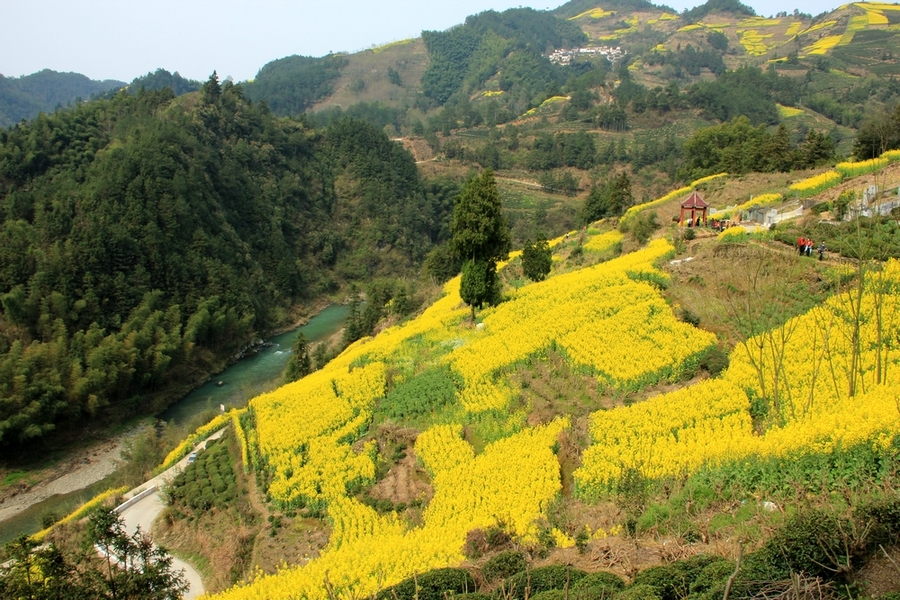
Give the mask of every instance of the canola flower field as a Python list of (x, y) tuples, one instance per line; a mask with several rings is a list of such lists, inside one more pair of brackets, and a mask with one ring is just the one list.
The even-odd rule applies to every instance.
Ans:
[[(592, 414), (591, 431), (594, 443), (584, 454), (582, 466), (574, 474), (580, 495), (595, 499), (612, 490), (625, 469), (636, 469), (651, 479), (692, 474), (702, 467), (717, 466), (749, 458), (784, 457), (810, 453), (824, 453), (870, 441), (887, 448), (900, 427), (900, 366), (896, 348), (886, 341), (900, 335), (900, 264), (892, 260), (877, 274), (870, 277), (861, 302), (855, 305), (850, 293), (832, 297), (825, 304), (784, 324), (784, 337), (762, 336), (752, 339), (732, 351), (730, 366), (722, 376), (632, 406)], [(750, 396), (771, 397), (776, 387), (780, 401), (775, 419), (783, 424), (756, 435), (750, 416)], [(856, 345), (853, 340), (857, 310), (861, 324)], [(860, 393), (850, 396), (851, 379)]]
[[(481, 321), (476, 329), (467, 324), (468, 309), (460, 302), (457, 278), (445, 285), (445, 295), (416, 319), (355, 343), (322, 370), (251, 401), (248, 409), (256, 426), (242, 437), (250, 441), (253, 460), (272, 475), (268, 493), (278, 505), (315, 507), (325, 513), (334, 531), (321, 557), (219, 595), (224, 598), (259, 598), (298, 594), (312, 598), (325, 598), (325, 575), (343, 597), (366, 595), (416, 573), (461, 562), (466, 532), (502, 521), (515, 534), (529, 540), (536, 536), (536, 521), (560, 492), (559, 464), (551, 448), (570, 423), (564, 417), (532, 428), (517, 411), (492, 432), (495, 439), (479, 453), (461, 437), (462, 426), (488, 415), (507, 414), (515, 393), (503, 374), (509, 369), (552, 348), (562, 351), (574, 365), (595, 375), (599, 384), (613, 389), (635, 389), (652, 382), (675, 379), (694, 370), (701, 353), (715, 343), (715, 336), (677, 320), (655, 284), (666, 276), (654, 265), (674, 252), (666, 240), (656, 240), (641, 251), (518, 289), (508, 301), (480, 313)], [(410, 527), (395, 515), (383, 516), (357, 501), (348, 490), (374, 480), (375, 444), (356, 444), (387, 392), (386, 368), (391, 364), (394, 384), (414, 375), (424, 359), (421, 348), (427, 348), (430, 363), (449, 366), (462, 380), (455, 405), (433, 415), (434, 424), (419, 435), (414, 449), (432, 478), (436, 494), (425, 509), (421, 527)], [(598, 252), (621, 243), (621, 234), (605, 232), (595, 244)], [(574, 542), (561, 531), (552, 533), (560, 544), (570, 545)]]
[[(252, 400), (248, 410), (256, 426), (243, 434), (254, 462), (271, 474), (270, 497), (281, 506), (313, 506), (323, 511), (332, 526), (332, 537), (320, 556), (301, 566), (286, 566), (274, 575), (259, 574), (253, 581), (214, 596), (220, 598), (326, 597), (326, 579), (340, 597), (362, 597), (423, 571), (460, 564), (466, 532), (501, 522), (522, 539), (535, 540), (537, 520), (561, 491), (558, 460), (551, 449), (570, 422), (561, 417), (543, 425), (528, 426), (521, 411), (509, 411), (518, 392), (504, 375), (515, 365), (538, 359), (549, 348), (562, 352), (572, 366), (593, 374), (599, 385), (611, 390), (636, 390), (661, 381), (674, 381), (695, 370), (699, 355), (716, 343), (715, 336), (677, 320), (658, 289), (667, 277), (656, 265), (672, 255), (672, 245), (660, 238), (637, 252), (519, 288), (503, 304), (481, 311), (478, 328), (467, 324), (468, 309), (460, 302), (457, 278), (445, 284), (444, 295), (418, 318), (355, 343), (319, 372)], [(895, 293), (900, 289), (900, 266), (891, 262), (867, 286), (860, 309), (864, 319), (856, 347), (847, 333), (848, 297), (839, 296), (784, 326), (790, 333), (782, 348), (770, 348), (771, 337), (750, 340), (732, 352), (730, 366), (722, 375), (634, 405), (591, 414), (590, 431), (593, 441), (575, 474), (576, 494), (591, 502), (612, 493), (624, 469), (633, 468), (654, 479), (683, 475), (749, 458), (823, 452), (864, 442), (888, 449), (898, 428), (897, 404), (900, 382), (896, 352), (876, 343), (900, 333)], [(350, 490), (374, 481), (375, 444), (358, 442), (370, 424), (375, 407), (386, 398), (390, 366), (394, 385), (416, 375), (424, 362), (451, 368), (461, 382), (454, 405), (435, 411), (414, 447), (433, 482), (435, 493), (416, 527), (394, 514), (380, 515), (354, 498)], [(750, 395), (770, 393), (776, 379), (779, 387), (778, 425), (758, 436), (750, 415)], [(479, 453), (463, 436), (463, 428), (491, 415), (505, 415), (507, 419), (493, 430), (493, 440)], [(590, 240), (599, 250), (621, 244), (621, 236), (609, 231)], [(777, 372), (758, 357), (783, 353)], [(562, 531), (550, 532), (561, 548), (575, 543)], [(851, 378), (856, 381), (857, 396), (848, 395)], [(869, 316), (880, 310), (882, 328)], [(557, 251), (565, 245), (565, 237), (553, 241)]]

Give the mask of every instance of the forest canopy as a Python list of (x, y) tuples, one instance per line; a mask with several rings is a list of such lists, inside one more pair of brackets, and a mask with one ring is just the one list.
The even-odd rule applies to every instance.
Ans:
[[(316, 130), (306, 121), (277, 119), (265, 105), (249, 102), (240, 86), (220, 83), (214, 74), (199, 93), (175, 99), (172, 90), (121, 92), (111, 99), (85, 104), (0, 131), (0, 446), (14, 446), (43, 438), (62, 425), (160, 410), (172, 397), (173, 389), (191, 384), (253, 337), (284, 325), (291, 309), (299, 303), (337, 289), (342, 282), (384, 273), (402, 273), (421, 262), (431, 245), (447, 235), (448, 201), (426, 193), (411, 156), (382, 132), (360, 121), (336, 120), (326, 130)], [(335, 192), (335, 178), (341, 178), (341, 195)]]

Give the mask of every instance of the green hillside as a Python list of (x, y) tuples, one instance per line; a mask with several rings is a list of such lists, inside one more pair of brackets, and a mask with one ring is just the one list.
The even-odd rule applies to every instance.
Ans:
[[(752, 125), (787, 138), (778, 143), (797, 151), (824, 138), (837, 157), (869, 158), (895, 146), (872, 139), (900, 95), (893, 52), (897, 4), (853, 3), (819, 15), (780, 13), (770, 18), (756, 15), (754, 8), (736, 1), (713, 0), (683, 13), (645, 1), (601, 3), (577, 0), (549, 12), (521, 9), (475, 14), (456, 27), (356, 53), (314, 59), (298, 57), (270, 63), (248, 87), (261, 100), (277, 65), (280, 81), (321, 82), (292, 94), (301, 104), (283, 110), (276, 92), (273, 108), (286, 114), (308, 109), (320, 125), (342, 114), (364, 119), (414, 148), (429, 173), (457, 177), (469, 167), (491, 167), (500, 173), (501, 186), (515, 194), (508, 181), (526, 182), (557, 196), (556, 203), (567, 204), (566, 195), (582, 199), (614, 173), (627, 172), (637, 199), (657, 197), (666, 187), (701, 176), (683, 149), (702, 128), (729, 124), (739, 116), (747, 117)], [(804, 168), (818, 163), (790, 160), (768, 166), (708, 167), (707, 172)], [(552, 53), (581, 47), (585, 52)]]
[[(315, 129), (306, 122), (277, 119), (264, 105), (247, 101), (240, 87), (212, 78), (196, 93), (174, 98), (171, 89), (117, 93), (112, 99), (89, 102), (0, 132), (0, 213), (2, 217), (0, 276), (0, 445), (15, 449), (76, 434), (82, 426), (117, 422), (136, 413), (153, 414), (197, 384), (253, 339), (295, 322), (304, 305), (322, 300), (351, 282), (365, 282), (379, 277), (396, 278), (415, 272), (433, 243), (442, 242), (451, 205), (442, 183), (423, 183), (409, 154), (381, 132), (359, 121), (334, 121), (325, 129)], [(381, 288), (390, 296), (395, 280), (390, 278)]]
[[(153, 535), (202, 570), (207, 593), (224, 600), (271, 598), (417, 600), (898, 600), (900, 554), (900, 220), (900, 86), (894, 76), (898, 5), (853, 3), (826, 14), (761, 16), (738, 0), (713, 0), (683, 13), (642, 0), (573, 0), (553, 11), (482, 11), (456, 27), (348, 55), (277, 58), (251, 82), (220, 84), (214, 74), (199, 90), (168, 73), (147, 74), (144, 84), (0, 131), (0, 446), (13, 458), (42, 453), (97, 425), (109, 427), (138, 413), (153, 414), (263, 334), (292, 325), (312, 304), (350, 300), (350, 317), (332, 350), (297, 340), (284, 385), (214, 418), (178, 444), (159, 422), (129, 446), (127, 470), (159, 473), (193, 453), (189, 466), (164, 489), (167, 504)], [(50, 571), (52, 555), (22, 543), (17, 555), (25, 570), (0, 566), (0, 589), (36, 596), (73, 573)], [(84, 556), (88, 505), (37, 536), (73, 556)], [(709, 206), (708, 225), (684, 223), (683, 201), (697, 192)], [(30, 474), (0, 465), (0, 493), (9, 494)], [(224, 439), (204, 449), (194, 445), (220, 429)], [(95, 502), (115, 504), (121, 490), (110, 489)]]
[(85, 101), (98, 94), (122, 87), (125, 83), (112, 80), (94, 81), (83, 75), (75, 73), (61, 73), (47, 69), (37, 73), (20, 77), (5, 77), (0, 74), (0, 127), (7, 127), (23, 120), (29, 120), (35, 117), (41, 112), (49, 113), (79, 101)]
[[(408, 598), (477, 593), (479, 597), (627, 598), (756, 598), (778, 588), (790, 599), (792, 586), (824, 590), (821, 598), (891, 598), (899, 589), (892, 575), (897, 548), (897, 360), (890, 348), (895, 334), (897, 261), (858, 256), (861, 248), (878, 248), (879, 258), (898, 255), (896, 219), (821, 225), (810, 219), (754, 232), (739, 226), (720, 232), (656, 224), (648, 244), (639, 243), (641, 214), (676, 212), (685, 190), (628, 212), (616, 231), (607, 220), (549, 241), (553, 267), (546, 281), (526, 280), (522, 252), (499, 264), (503, 297), (471, 318), (459, 276), (445, 284), (443, 296), (416, 316), (357, 342), (322, 369), (252, 400), (247, 408), (216, 419), (219, 427), (230, 427), (267, 502), (254, 541), (244, 540), (264, 573), (220, 593), (218, 599), (366, 596)], [(720, 176), (693, 183), (709, 198), (748, 186), (744, 179)], [(828, 260), (797, 256), (792, 246), (798, 234), (828, 241)], [(893, 184), (899, 176), (896, 151), (877, 170)], [(844, 185), (863, 186), (867, 177), (847, 174)], [(302, 558), (276, 569), (274, 562), (284, 554)], [(202, 495), (202, 481), (177, 493)], [(215, 515), (195, 525), (200, 532), (215, 524)]]

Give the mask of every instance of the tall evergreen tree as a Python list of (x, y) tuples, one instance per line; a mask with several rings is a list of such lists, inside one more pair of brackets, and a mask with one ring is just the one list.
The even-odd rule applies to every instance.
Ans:
[(510, 249), (510, 235), (506, 219), (502, 212), (502, 204), (492, 170), (488, 169), (482, 175), (471, 178), (456, 201), (451, 229), (452, 235), (451, 246), (455, 254), (464, 260), (461, 287), (461, 297), (471, 308), (474, 321), (475, 310), (491, 299), (495, 285), (496, 262), (506, 258)]
[(283, 378), (285, 383), (289, 383), (298, 380), (307, 375), (312, 371), (312, 365), (306, 338), (301, 330), (295, 339), (292, 349), (292, 354), (286, 366)]

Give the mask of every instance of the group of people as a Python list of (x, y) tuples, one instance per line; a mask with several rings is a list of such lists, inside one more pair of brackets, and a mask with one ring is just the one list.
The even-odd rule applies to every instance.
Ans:
[[(812, 250), (815, 245), (813, 239), (802, 236), (798, 238), (797, 245), (800, 256), (812, 256)], [(826, 250), (826, 246), (824, 242), (820, 242), (817, 249), (820, 261), (824, 259), (824, 254)]]

